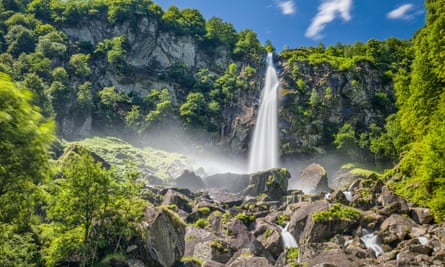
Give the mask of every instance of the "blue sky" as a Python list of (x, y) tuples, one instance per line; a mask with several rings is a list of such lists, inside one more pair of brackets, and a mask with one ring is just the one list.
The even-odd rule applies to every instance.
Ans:
[(365, 42), (371, 38), (382, 40), (392, 37), (404, 39), (409, 39), (418, 29), (424, 25), (425, 13), (423, 6), (424, 0), (153, 0), (166, 10), (171, 5), (175, 5), (181, 8), (194, 8), (199, 10), (207, 20), (214, 16), (233, 24), (237, 30), (251, 29), (257, 32), (259, 40), (263, 42), (270, 39), (278, 51), (282, 50), (285, 46), (292, 48), (303, 46), (315, 46), (321, 43), (325, 45), (334, 45), (338, 42), (345, 44), (351, 44), (357, 41)]

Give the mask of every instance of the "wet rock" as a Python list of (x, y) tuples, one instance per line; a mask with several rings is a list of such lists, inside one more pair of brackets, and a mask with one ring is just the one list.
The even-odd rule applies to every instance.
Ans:
[(260, 195), (264, 193), (269, 196), (271, 200), (281, 201), (283, 197), (287, 194), (288, 180), (290, 178), (290, 174), (286, 169), (282, 168), (278, 168), (262, 172), (255, 173), (250, 176), (249, 181), (249, 186), (245, 189), (243, 194), (246, 196), (251, 196), (255, 197)]
[(180, 176), (175, 179), (175, 182), (176, 186), (186, 188), (194, 192), (199, 190), (202, 189), (206, 188), (206, 186), (204, 182), (201, 177), (200, 177), (193, 172), (188, 170), (184, 170), (184, 171)]
[(327, 171), (319, 164), (314, 163), (311, 164), (301, 171), (298, 178), (295, 186), (300, 189), (302, 189), (305, 193), (310, 194), (314, 194), (322, 192), (328, 192), (331, 190), (328, 186)]
[(144, 219), (141, 224), (141, 239), (135, 243), (137, 244), (135, 250), (131, 252), (131, 256), (136, 259), (141, 260), (145, 265), (156, 267), (172, 267), (178, 263), (184, 254), (185, 246), (185, 225), (179, 217), (166, 209), (156, 208), (146, 208), (144, 216)]

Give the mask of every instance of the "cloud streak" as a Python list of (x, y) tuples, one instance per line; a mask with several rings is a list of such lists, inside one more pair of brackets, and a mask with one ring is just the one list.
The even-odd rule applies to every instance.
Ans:
[(292, 0), (287, 0), (289, 1), (276, 1), (276, 3), (278, 7), (281, 11), (283, 15), (292, 15), (296, 13), (296, 9), (295, 4)]
[(412, 14), (408, 13), (414, 8), (414, 5), (412, 4), (405, 4), (387, 13), (387, 18), (390, 19), (403, 19), (407, 20), (413, 18), (413, 14), (411, 13)]
[(323, 31), (327, 24), (331, 22), (339, 16), (344, 21), (349, 21), (351, 18), (350, 12), (352, 7), (352, 0), (322, 0), (321, 4), (318, 8), (318, 12), (312, 20), (311, 25), (307, 29), (305, 35), (306, 37), (317, 40), (322, 39), (321, 31)]

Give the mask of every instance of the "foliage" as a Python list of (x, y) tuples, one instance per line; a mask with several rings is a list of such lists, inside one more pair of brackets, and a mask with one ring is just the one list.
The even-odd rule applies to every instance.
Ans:
[(6, 74), (0, 73), (0, 152), (0, 194), (0, 205), (2, 211), (0, 214), (0, 222), (16, 222), (22, 224), (26, 224), (33, 211), (33, 201), (35, 201), (36, 185), (42, 182), (49, 175), (48, 154), (48, 148), (54, 138), (53, 133), (54, 127), (53, 122), (44, 119), (37, 108), (31, 104), (32, 96), (28, 90), (24, 89), (18, 89)]
[(399, 73), (398, 78), (397, 91), (399, 111), (388, 126), (394, 131), (388, 132), (396, 150), (403, 154), (399, 167), (388, 174), (396, 177), (401, 182), (394, 182), (393, 186), (397, 189), (398, 193), (414, 201), (419, 204), (431, 207), (437, 219), (441, 220), (445, 218), (445, 203), (443, 199), (443, 194), (445, 190), (445, 167), (444, 140), (444, 126), (443, 117), (445, 113), (444, 107), (445, 101), (445, 79), (443, 62), (444, 54), (441, 48), (445, 39), (442, 33), (445, 26), (444, 7), (442, 1), (428, 0), (425, 4), (427, 9), (426, 26), (419, 31), (414, 38), (414, 44), (415, 58), (412, 64), (412, 70), (410, 74), (405, 72)]
[(240, 212), (234, 217), (240, 220), (247, 226), (249, 226), (252, 222), (256, 221), (254, 220), (256, 219), (254, 214), (248, 214), (244, 212)]
[(360, 217), (360, 212), (353, 208), (342, 206), (341, 204), (337, 203), (333, 205), (327, 210), (325, 211), (320, 211), (312, 214), (312, 217), (315, 223), (322, 222), (332, 221), (334, 220), (353, 221), (357, 221)]
[(204, 228), (208, 225), (209, 225), (209, 221), (207, 219), (203, 218), (200, 218), (196, 220), (193, 224), (195, 227)]

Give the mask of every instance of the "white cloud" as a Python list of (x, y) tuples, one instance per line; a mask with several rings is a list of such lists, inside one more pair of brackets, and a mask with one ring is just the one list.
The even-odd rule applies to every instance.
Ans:
[(387, 18), (392, 19), (409, 19), (413, 17), (413, 14), (408, 13), (414, 8), (414, 5), (412, 4), (405, 4), (387, 13)]
[(318, 12), (316, 16), (312, 20), (311, 24), (306, 31), (305, 36), (312, 39), (321, 39), (322, 37), (321, 33), (327, 24), (333, 21), (336, 17), (340, 16), (344, 21), (349, 21), (351, 18), (350, 12), (352, 7), (352, 0), (322, 0), (321, 4), (318, 8)]
[(296, 9), (295, 4), (292, 0), (287, 0), (289, 1), (276, 1), (277, 6), (281, 9), (282, 14), (287, 15), (291, 15), (296, 13)]

